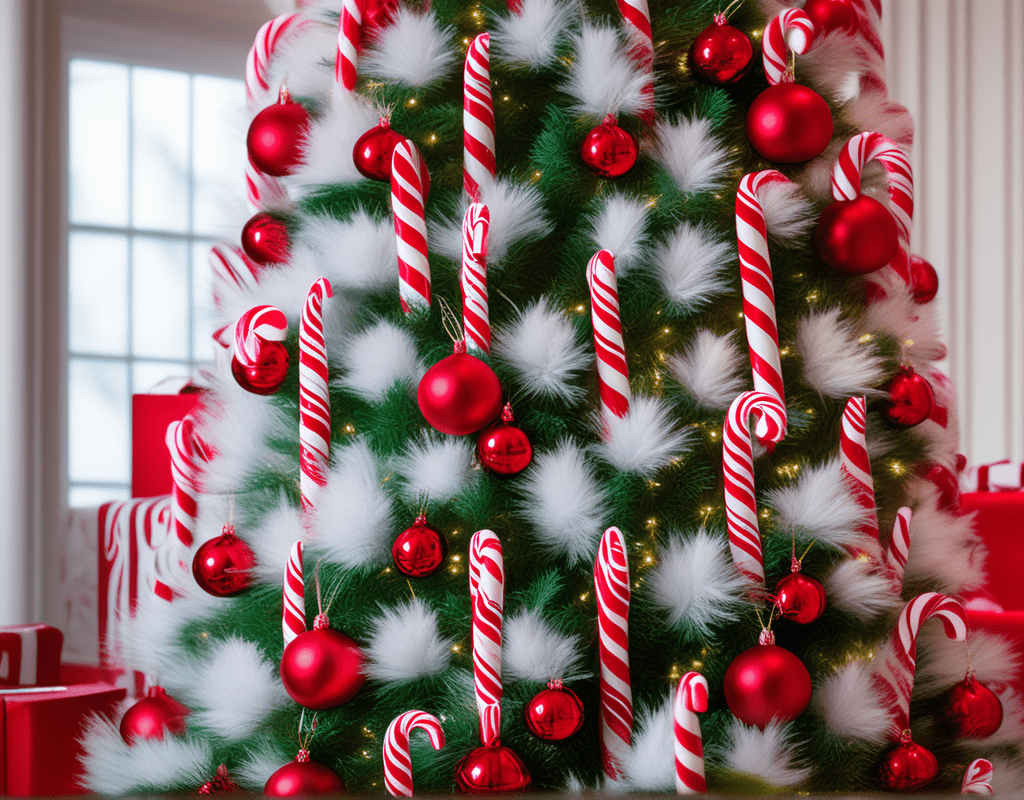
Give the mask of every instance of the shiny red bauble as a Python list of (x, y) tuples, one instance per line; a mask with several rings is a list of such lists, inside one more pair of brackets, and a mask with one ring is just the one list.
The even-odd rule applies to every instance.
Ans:
[(810, 675), (801, 660), (789, 651), (775, 645), (759, 644), (743, 652), (732, 661), (725, 673), (723, 689), (730, 712), (744, 723), (762, 728), (774, 720), (790, 721), (801, 715), (810, 702), (812, 689)]
[(584, 163), (592, 172), (600, 177), (609, 179), (621, 177), (633, 168), (637, 162), (639, 151), (638, 142), (634, 136), (619, 126), (614, 115), (609, 115), (602, 124), (591, 130), (584, 139), (581, 148), (581, 157)]
[(349, 702), (362, 687), (365, 680), (362, 670), (363, 656), (357, 643), (346, 635), (328, 627), (302, 632), (287, 645), (282, 656), (280, 672), (283, 685), (290, 696), (299, 704), (314, 710), (328, 709)]
[(253, 581), (253, 570), (256, 564), (255, 556), (244, 540), (235, 535), (233, 527), (226, 524), (221, 535), (205, 542), (197, 549), (192, 566), (193, 576), (200, 588), (213, 596), (224, 597), (236, 595), (247, 589)]
[(782, 617), (799, 624), (808, 624), (820, 618), (826, 607), (826, 595), (824, 587), (815, 579), (800, 572), (793, 572), (780, 579), (776, 587), (775, 603)]
[(691, 66), (695, 74), (708, 81), (717, 84), (733, 83), (741, 79), (753, 62), (753, 48), (749, 39), (742, 31), (730, 25), (723, 14), (716, 14), (714, 22), (697, 36), (692, 45), (689, 54)]
[(937, 273), (933, 266), (926, 260), (918, 256), (912, 256), (909, 260), (910, 278), (910, 286), (914, 301), (921, 304), (929, 303), (937, 294), (939, 286), (939, 281)]
[(851, 34), (856, 32), (859, 26), (857, 15), (851, 0), (807, 0), (803, 7), (804, 12), (810, 17), (819, 34), (841, 31)]
[(393, 130), (390, 126), (388, 119), (382, 117), (378, 125), (367, 131), (358, 138), (353, 150), (353, 160), (357, 169), (365, 178), (386, 182), (390, 182), (392, 157), (395, 147), (403, 141), (405, 137)]
[(860, 195), (853, 200), (834, 201), (822, 211), (814, 235), (814, 243), (819, 254), (825, 262), (838, 271), (852, 275), (864, 275), (875, 271), (887, 265), (896, 253), (898, 246), (898, 231), (894, 217), (884, 205), (868, 195)]
[(264, 787), (264, 794), (268, 796), (295, 796), (311, 794), (336, 793), (344, 793), (346, 789), (344, 782), (334, 771), (325, 765), (309, 760), (302, 761), (296, 760), (281, 767), (271, 775)]
[(463, 435), (476, 432), (498, 417), (502, 406), (502, 391), (499, 380), (491, 368), (479, 358), (464, 352), (464, 344), (457, 343), (456, 352), (429, 368), (419, 383), (417, 393), (418, 406), (427, 422), (438, 431), (452, 435)]
[(290, 363), (290, 358), (284, 343), (275, 341), (265, 341), (260, 343), (257, 362), (245, 367), (238, 359), (233, 357), (231, 365), (232, 374), (239, 386), (249, 392), (263, 396), (273, 394), (280, 388), (287, 376)]
[(806, 161), (822, 153), (832, 139), (833, 123), (830, 109), (824, 99), (810, 88), (797, 83), (781, 83), (769, 87), (756, 97), (748, 111), (745, 125), (746, 135), (752, 146), (763, 158), (778, 163), (797, 163)]
[(973, 676), (969, 675), (962, 681), (951, 688), (945, 695), (942, 708), (938, 715), (939, 723), (952, 738), (984, 739), (995, 733), (1002, 724), (1003, 710), (1001, 702), (997, 695)]
[(498, 745), (479, 747), (473, 750), (461, 761), (456, 770), (456, 786), (462, 793), (485, 794), (511, 792), (525, 792), (530, 789), (532, 781), (526, 767), (518, 756), (511, 749)]
[(186, 718), (191, 712), (189, 708), (170, 697), (162, 687), (154, 686), (149, 688), (146, 695), (127, 710), (120, 721), (120, 733), (123, 740), (129, 745), (140, 739), (163, 740), (165, 733), (180, 735), (184, 734), (186, 729)]
[(402, 532), (396, 539), (392, 548), (393, 560), (397, 569), (403, 574), (410, 577), (426, 577), (438, 571), (444, 563), (448, 549), (448, 542), (441, 533), (427, 524), (425, 516), (420, 515), (415, 521), (413, 525)]
[(881, 785), (886, 791), (903, 792), (914, 792), (926, 786), (938, 775), (939, 765), (935, 755), (925, 748), (911, 741), (905, 741), (887, 751), (878, 767), (878, 778)]
[(560, 681), (551, 681), (546, 688), (533, 697), (525, 708), (525, 717), (527, 726), (534, 735), (545, 741), (561, 741), (575, 734), (582, 727), (584, 710), (582, 702), (576, 694), (562, 685)]
[(257, 264), (284, 263), (288, 261), (290, 249), (290, 240), (287, 227), (283, 221), (265, 212), (260, 212), (246, 222), (241, 233), (241, 244), (244, 251)]
[(247, 135), (247, 147), (250, 158), (255, 166), (266, 174), (278, 177), (291, 174), (301, 161), (303, 140), (309, 125), (309, 117), (303, 105), (291, 101), (286, 91), (282, 91), (279, 102), (260, 111), (251, 122)]
[(890, 422), (901, 427), (909, 427), (919, 424), (931, 416), (934, 406), (934, 394), (931, 386), (926, 379), (919, 375), (910, 366), (903, 366), (889, 382), (886, 388), (890, 398), (882, 408), (882, 413)]
[(502, 411), (501, 419), (482, 431), (477, 443), (477, 453), (479, 461), (483, 466), (500, 475), (509, 475), (519, 473), (528, 466), (532, 459), (532, 445), (526, 434), (519, 428), (511, 424), (513, 417), (510, 404), (506, 404)]

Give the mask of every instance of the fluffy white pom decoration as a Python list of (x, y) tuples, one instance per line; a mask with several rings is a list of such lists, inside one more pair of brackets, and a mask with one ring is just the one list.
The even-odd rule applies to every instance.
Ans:
[(275, 45), (273, 58), (269, 60), (268, 91), (258, 94), (253, 110), (257, 111), (276, 101), (279, 87), (285, 82), (293, 97), (326, 99), (331, 93), (334, 85), (334, 60), (337, 43), (337, 9), (335, 5), (333, 25), (325, 18), (317, 19), (309, 14), (310, 21), (293, 27)]
[(697, 331), (683, 352), (671, 356), (666, 363), (672, 375), (698, 403), (709, 409), (728, 409), (735, 398), (745, 387), (745, 376), (741, 371), (745, 364), (744, 356), (735, 345), (734, 337), (728, 334), (720, 336), (709, 330), (703, 329)]
[(974, 588), (983, 572), (984, 553), (973, 530), (973, 518), (969, 516), (956, 516), (941, 511), (934, 507), (923, 506), (915, 510), (912, 526), (912, 537), (910, 551), (905, 573), (905, 582), (929, 581), (936, 591), (955, 594), (966, 588)]
[(648, 251), (644, 244), (644, 228), (649, 208), (648, 203), (637, 198), (617, 193), (607, 195), (600, 210), (591, 222), (591, 238), (595, 246), (594, 250), (605, 249), (614, 254), (616, 274), (621, 278), (631, 269), (644, 261)]
[(297, 233), (294, 247), (307, 246), (313, 250), (325, 276), (329, 279), (334, 289), (381, 290), (391, 289), (395, 284), (397, 252), (393, 220), (374, 218), (362, 209), (357, 209), (345, 220), (338, 220), (330, 217), (314, 215), (304, 218), (301, 230)]
[(869, 394), (882, 380), (882, 362), (871, 343), (863, 344), (858, 341), (858, 335), (850, 323), (840, 319), (841, 309), (836, 308), (820, 313), (813, 313), (799, 320), (796, 347), (802, 358), (802, 369), (805, 382), (823, 396), (838, 398)]
[(919, 653), (914, 686), (915, 696), (928, 697), (943, 693), (953, 685), (963, 680), (969, 668), (974, 669), (979, 680), (992, 688), (1014, 683), (1020, 675), (1024, 655), (1015, 648), (1013, 643), (999, 635), (975, 629), (970, 634), (970, 660), (968, 664), (968, 652), (962, 643), (949, 640), (945, 635), (941, 624), (926, 624), (921, 627), (918, 640)]
[(256, 528), (248, 532), (246, 539), (256, 558), (256, 566), (254, 572), (258, 580), (274, 585), (281, 585), (285, 568), (292, 546), (296, 540), (306, 540), (306, 530), (302, 522), (300, 510), (292, 506), (288, 498), (282, 493), (277, 505), (270, 509)]
[(432, 12), (420, 13), (403, 4), (399, 4), (392, 24), (382, 29), (360, 55), (359, 64), (360, 73), (411, 86), (426, 86), (447, 76), (456, 65), (454, 41), (455, 31), (448, 27), (441, 27)]
[(601, 424), (606, 424), (605, 436), (595, 448), (597, 454), (619, 470), (648, 477), (681, 457), (692, 437), (692, 430), (683, 431), (677, 428), (668, 408), (661, 399), (635, 395), (626, 414), (621, 417), (612, 416)]
[(889, 714), (882, 706), (873, 684), (873, 673), (868, 662), (853, 661), (840, 667), (825, 679), (812, 696), (812, 709), (825, 720), (830, 733), (845, 741), (853, 739), (879, 745), (884, 743), (890, 724)]
[(384, 608), (376, 623), (368, 644), (364, 651), (367, 659), (365, 670), (368, 677), (385, 682), (398, 681), (404, 682), (435, 675), (445, 670), (449, 665), (451, 642), (443, 638), (439, 632), (436, 612), (421, 600), (414, 597), (402, 605), (392, 608)]
[(662, 165), (682, 192), (694, 192), (714, 189), (719, 185), (729, 161), (727, 153), (713, 134), (711, 121), (703, 118), (693, 119), (681, 117), (671, 121), (662, 121), (656, 124), (649, 154)]
[(905, 361), (924, 374), (931, 368), (933, 361), (945, 358), (946, 352), (934, 311), (930, 306), (915, 303), (908, 287), (892, 270), (883, 270), (872, 275), (872, 281), (878, 284), (884, 296), (868, 305), (858, 324), (861, 333), (889, 332), (901, 345), (901, 353)]
[(600, 487), (583, 452), (568, 442), (563, 442), (556, 449), (535, 455), (534, 462), (524, 475), (520, 485), (524, 495), (520, 501), (523, 514), (532, 522), (538, 536), (541, 547), (553, 555), (565, 558), (570, 565), (594, 559), (604, 526), (605, 503)]
[(647, 78), (629, 55), (615, 28), (584, 24), (574, 38), (575, 60), (568, 80), (561, 88), (575, 99), (574, 108), (577, 112), (603, 118), (608, 113), (637, 114), (642, 108), (642, 90)]
[(370, 104), (364, 103), (354, 92), (332, 91), (322, 113), (311, 121), (303, 147), (302, 164), (292, 177), (299, 185), (312, 186), (336, 183), (350, 183), (364, 179), (353, 163), (352, 152), (358, 137), (377, 124), (379, 119)]
[(813, 48), (801, 58), (801, 72), (809, 76), (809, 81), (824, 96), (838, 103), (844, 103), (854, 99), (859, 93), (859, 71), (862, 67), (863, 57), (862, 48), (850, 46), (851, 39), (847, 34), (840, 32), (816, 36)]
[(419, 358), (415, 343), (409, 333), (404, 329), (385, 321), (379, 321), (350, 338), (339, 359), (346, 372), (338, 381), (339, 385), (372, 402), (382, 400), (386, 392), (398, 382), (405, 382), (411, 387), (417, 385), (426, 368)]
[(799, 185), (787, 182), (767, 183), (759, 191), (759, 196), (765, 216), (768, 236), (774, 240), (784, 243), (791, 243), (807, 234), (817, 221), (812, 208)]
[(826, 592), (829, 605), (866, 622), (876, 618), (881, 614), (891, 612), (899, 605), (899, 597), (894, 594), (888, 576), (873, 567), (871, 563), (857, 559), (848, 559), (841, 562), (821, 580)]
[(241, 786), (251, 792), (262, 793), (264, 787), (273, 773), (282, 766), (295, 758), (296, 752), (283, 751), (276, 743), (268, 739), (247, 744), (244, 758), (238, 765), (233, 774), (233, 779)]
[(632, 749), (625, 755), (622, 765), (623, 775), (619, 788), (634, 791), (661, 792), (675, 791), (674, 723), (671, 695), (663, 704), (653, 708), (642, 709), (637, 716), (636, 727), (632, 740)]
[(557, 48), (574, 20), (575, 15), (569, 5), (561, 0), (522, 0), (518, 13), (509, 13), (498, 18), (491, 37), (491, 57), (497, 61), (533, 69), (540, 69), (553, 63), (557, 56)]
[(404, 480), (401, 491), (405, 498), (412, 501), (426, 500), (444, 503), (467, 489), (476, 479), (473, 443), (462, 438), (428, 436), (423, 442), (410, 444), (406, 451), (395, 463), (395, 470)]
[(795, 786), (804, 782), (810, 777), (812, 770), (800, 764), (793, 746), (788, 740), (785, 727), (778, 722), (772, 722), (761, 730), (745, 725), (738, 720), (733, 720), (730, 725), (728, 737), (731, 743), (724, 757), (725, 765), (730, 769), (757, 777), (774, 786)]
[(736, 258), (733, 246), (727, 242), (715, 239), (709, 230), (683, 221), (668, 238), (658, 244), (653, 255), (653, 263), (660, 281), (670, 301), (680, 307), (696, 307), (709, 303), (713, 295), (727, 289), (726, 269)]
[(532, 610), (524, 610), (504, 619), (502, 660), (503, 674), (512, 679), (545, 682), (558, 678), (568, 682), (585, 676), (581, 666), (581, 638), (577, 635), (567, 636), (555, 629), (538, 613)]

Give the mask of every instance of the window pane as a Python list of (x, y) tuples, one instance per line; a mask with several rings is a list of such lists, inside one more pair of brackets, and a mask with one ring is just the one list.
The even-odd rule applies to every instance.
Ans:
[(188, 248), (184, 242), (140, 236), (133, 239), (132, 257), (133, 299), (133, 348), (136, 355), (154, 357), (187, 358), (189, 350), (188, 333), (189, 329)]
[(133, 133), (132, 218), (135, 227), (180, 232), (186, 232), (188, 224), (189, 114), (190, 77), (184, 73), (153, 69), (133, 68), (132, 73), (132, 129)]
[(193, 228), (198, 233), (221, 238), (235, 238), (248, 216), (244, 187), (246, 156), (245, 140), (244, 85), (242, 81), (206, 76), (195, 76), (193, 85), (194, 97), (193, 145), (194, 151), (194, 185)]
[(123, 65), (77, 59), (72, 59), (69, 66), (70, 107), (69, 112), (69, 215), (72, 223), (123, 226), (128, 223), (128, 68)]
[(177, 363), (140, 361), (134, 364), (132, 370), (132, 394), (149, 394), (158, 384), (168, 379), (188, 378), (191, 374), (187, 363)]
[(69, 456), (70, 480), (76, 482), (97, 482), (128, 483), (129, 479), (129, 410), (127, 368), (126, 364), (82, 359), (70, 359), (69, 366), (68, 409), (69, 419)]
[(69, 237), (69, 348), (72, 352), (111, 355), (126, 355), (128, 347), (128, 330), (127, 311), (128, 239), (124, 236), (79, 232), (72, 232)]
[(129, 499), (130, 489), (127, 485), (117, 487), (105, 486), (100, 487), (88, 486), (71, 486), (69, 493), (69, 508), (94, 508), (112, 501), (121, 501)]

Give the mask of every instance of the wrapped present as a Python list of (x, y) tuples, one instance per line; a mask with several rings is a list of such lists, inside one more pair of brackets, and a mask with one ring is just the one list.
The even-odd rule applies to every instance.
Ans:
[(966, 492), (1001, 492), (1020, 491), (1024, 490), (1024, 462), (1005, 460), (968, 468), (961, 474), (961, 491)]
[(59, 680), (63, 635), (60, 630), (44, 624), (25, 624), (0, 627), (0, 686), (45, 686), (58, 684)]
[(132, 477), (131, 496), (135, 498), (164, 496), (172, 492), (171, 460), (164, 440), (169, 423), (181, 419), (194, 410), (201, 400), (203, 390), (187, 381), (163, 382), (152, 393), (132, 395)]

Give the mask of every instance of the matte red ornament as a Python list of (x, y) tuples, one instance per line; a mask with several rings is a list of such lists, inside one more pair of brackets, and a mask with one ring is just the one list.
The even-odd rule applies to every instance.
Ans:
[(528, 437), (521, 429), (512, 425), (513, 419), (511, 404), (507, 403), (502, 410), (501, 419), (488, 427), (481, 433), (477, 443), (477, 455), (482, 465), (496, 473), (503, 475), (515, 474), (526, 468), (532, 459), (532, 446)]
[(932, 388), (926, 379), (919, 375), (909, 366), (903, 366), (889, 382), (886, 388), (889, 394), (889, 402), (882, 407), (882, 413), (890, 422), (901, 427), (911, 427), (922, 422), (930, 417), (934, 406), (934, 396)]
[(362, 17), (363, 33), (365, 34), (390, 25), (399, 6), (397, 0), (363, 0), (360, 4)]
[(943, 707), (938, 716), (941, 725), (952, 738), (985, 739), (995, 733), (1002, 724), (1003, 712), (1001, 701), (993, 691), (979, 681), (974, 674), (969, 674), (964, 680), (954, 686), (945, 694)]
[(575, 734), (582, 727), (584, 710), (582, 702), (576, 694), (563, 686), (561, 680), (554, 680), (548, 683), (548, 687), (533, 697), (524, 709), (527, 726), (533, 734), (545, 741), (561, 741)]
[(284, 343), (276, 341), (265, 341), (260, 344), (258, 361), (249, 367), (244, 366), (233, 356), (231, 366), (232, 374), (238, 384), (245, 390), (258, 395), (271, 395), (280, 388), (287, 376), (290, 363), (290, 358)]
[(525, 792), (529, 790), (532, 783), (528, 770), (519, 757), (511, 750), (500, 745), (480, 746), (473, 750), (461, 761), (456, 770), (456, 785), (462, 793), (487, 794), (502, 792)]
[(911, 290), (913, 298), (917, 303), (925, 304), (934, 299), (937, 294), (939, 286), (939, 281), (937, 273), (933, 266), (927, 261), (919, 256), (911, 256), (909, 261)]
[(899, 245), (897, 225), (893, 216), (885, 206), (870, 196), (860, 194), (855, 200), (834, 201), (822, 211), (814, 235), (814, 243), (819, 254), (827, 264), (838, 271), (852, 275), (864, 275), (875, 271), (887, 265), (896, 253)]
[(334, 770), (320, 763), (308, 760), (308, 754), (304, 755), (306, 760), (300, 760), (305, 752), (301, 750), (298, 758), (281, 767), (272, 774), (265, 785), (264, 794), (268, 796), (278, 796), (285, 797), (312, 794), (335, 793), (346, 793), (346, 788), (344, 783)]
[(282, 656), (280, 672), (283, 685), (290, 696), (301, 705), (314, 710), (328, 709), (348, 702), (359, 692), (365, 680), (362, 670), (363, 656), (357, 643), (345, 634), (328, 627), (323, 627), (301, 633), (287, 645)]
[(815, 157), (824, 151), (833, 137), (833, 123), (830, 110), (824, 99), (810, 88), (797, 83), (779, 83), (766, 89), (755, 98), (748, 111), (745, 125), (746, 135), (753, 148), (767, 160), (779, 163), (800, 163)]
[(696, 37), (690, 49), (690, 60), (693, 71), (703, 79), (716, 84), (729, 84), (740, 80), (748, 70), (753, 61), (753, 48), (749, 39), (744, 33), (730, 24), (722, 12), (714, 15), (714, 22)]
[(825, 589), (819, 581), (798, 571), (794, 571), (780, 579), (776, 586), (775, 603), (782, 617), (799, 624), (808, 624), (820, 618), (824, 611), (827, 603)]
[(246, 590), (253, 581), (252, 571), (256, 564), (255, 556), (244, 540), (235, 535), (233, 525), (225, 525), (221, 535), (205, 542), (197, 549), (192, 566), (193, 576), (200, 588), (212, 595), (220, 597), (234, 596)]
[(264, 212), (259, 212), (246, 222), (241, 233), (241, 244), (244, 251), (251, 259), (259, 264), (284, 263), (288, 261), (290, 249), (290, 240), (287, 227), (282, 220)]
[(388, 118), (381, 117), (378, 125), (367, 131), (358, 138), (353, 150), (353, 161), (358, 171), (367, 178), (385, 182), (391, 182), (391, 164), (394, 148), (406, 138), (391, 128)]
[(900, 743), (885, 753), (878, 767), (878, 780), (885, 790), (897, 792), (913, 792), (925, 787), (938, 775), (939, 768), (938, 761), (934, 754), (922, 746), (915, 743), (906, 735)]
[(804, 11), (811, 19), (819, 33), (828, 33), (836, 31), (842, 31), (849, 34), (855, 33), (859, 26), (857, 15), (850, 0), (807, 0), (803, 7)]
[(773, 644), (759, 644), (743, 652), (732, 661), (725, 673), (723, 687), (728, 707), (733, 714), (744, 723), (762, 728), (773, 720), (790, 721), (800, 716), (810, 703), (812, 688), (810, 676), (801, 660), (791, 652)]
[(419, 383), (417, 393), (418, 405), (427, 422), (438, 431), (452, 435), (464, 435), (478, 431), (499, 416), (502, 405), (502, 392), (499, 380), (491, 368), (482, 360), (465, 352), (465, 343), (460, 341), (455, 344), (455, 352), (428, 369)]
[(426, 577), (438, 571), (444, 563), (448, 550), (447, 540), (440, 532), (428, 525), (424, 514), (416, 518), (413, 525), (402, 532), (395, 540), (392, 550), (393, 559), (397, 569), (403, 574), (410, 577)]
[(291, 174), (300, 162), (302, 153), (301, 145), (309, 124), (309, 117), (303, 105), (291, 101), (290, 96), (286, 89), (282, 88), (278, 102), (260, 111), (251, 122), (247, 136), (248, 153), (254, 165), (266, 174), (278, 177)]
[(585, 165), (599, 177), (611, 179), (621, 177), (634, 167), (638, 159), (639, 149), (636, 138), (619, 126), (615, 115), (609, 114), (602, 123), (587, 134), (581, 146), (581, 157)]
[(120, 733), (123, 740), (129, 745), (140, 739), (163, 740), (165, 732), (174, 735), (183, 735), (186, 729), (186, 717), (192, 712), (189, 708), (170, 697), (161, 686), (151, 686), (145, 696), (128, 709), (123, 716), (120, 723)]

